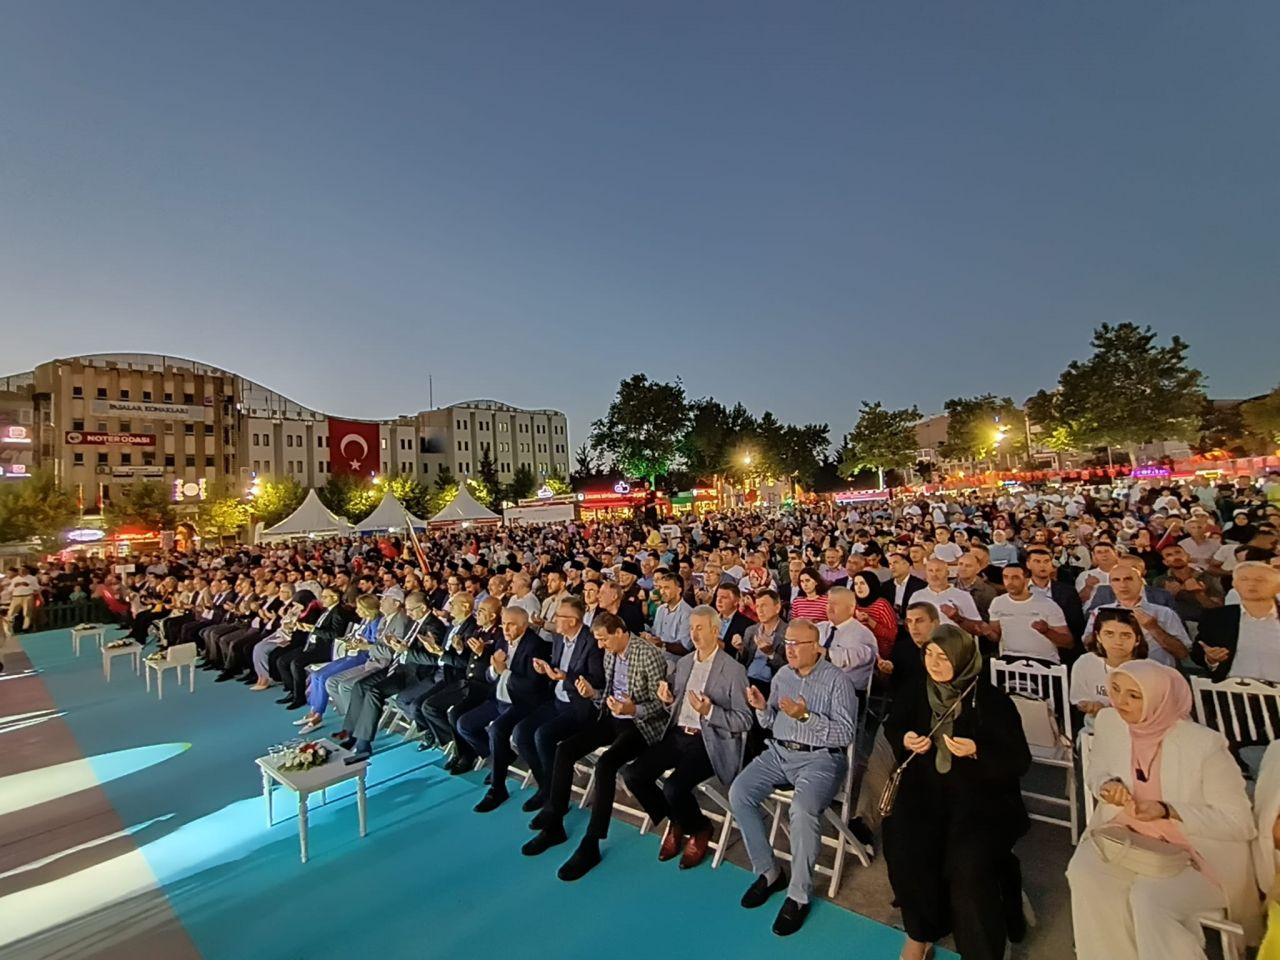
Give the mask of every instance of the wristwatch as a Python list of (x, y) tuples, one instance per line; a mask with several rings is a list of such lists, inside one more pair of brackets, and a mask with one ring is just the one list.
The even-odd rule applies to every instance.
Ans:
[(809, 721), (811, 717), (810, 711), (807, 708), (801, 717), (797, 718), (798, 722), (805, 723)]

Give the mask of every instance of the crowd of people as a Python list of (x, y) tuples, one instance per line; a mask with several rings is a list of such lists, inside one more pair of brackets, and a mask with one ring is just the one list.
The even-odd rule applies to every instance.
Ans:
[[(515, 764), (530, 772), (528, 857), (569, 842), (565, 819), (580, 761), (595, 753), (590, 821), (557, 875), (576, 881), (601, 863), (619, 778), (654, 824), (665, 824), (656, 856), (690, 870), (706, 859), (714, 828), (699, 784), (721, 783), (755, 876), (740, 902), (750, 910), (783, 893), (774, 932), (794, 934), (808, 915), (825, 813), (846, 786), (879, 789), (863, 771), (867, 742), (882, 736), (899, 765), (895, 798), (880, 827), (890, 880), (908, 937), (903, 960), (922, 960), (948, 934), (965, 960), (994, 960), (1025, 933), (1021, 869), (1013, 847), (1029, 826), (1020, 785), (1032, 757), (1016, 701), (989, 678), (992, 657), (1068, 666), (1075, 732), (1092, 740), (1087, 790), (1098, 807), (1068, 870), (1080, 960), (1202, 958), (1205, 952), (1196, 917), (1214, 909), (1247, 924), (1256, 920), (1271, 881), (1250, 866), (1250, 843), (1271, 844), (1277, 814), (1261, 825), (1246, 791), (1245, 743), (1192, 722), (1191, 675), (1280, 682), (1280, 481), (1134, 485), (1126, 489), (905, 497), (857, 507), (812, 506), (771, 515), (746, 511), (695, 517), (433, 532), (417, 541), (332, 539), (149, 556), (123, 581), (88, 560), (8, 572), (2, 609), (30, 624), (31, 595), (98, 597), (122, 616), (139, 642), (197, 645), (201, 667), (258, 692), (273, 691), (303, 734), (323, 729), (358, 762), (370, 757), (389, 706), (415, 732), (420, 751), (443, 747), (451, 774), (489, 767), (479, 815), (511, 802), (508, 771)], [(781, 786), (791, 787), (789, 868), (779, 861), (761, 805)], [(1131, 853), (1136, 844), (1165, 866), (1156, 876)]]

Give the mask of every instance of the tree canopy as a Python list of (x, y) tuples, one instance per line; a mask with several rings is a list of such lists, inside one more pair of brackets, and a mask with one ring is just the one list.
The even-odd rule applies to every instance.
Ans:
[(103, 512), (108, 531), (113, 532), (125, 527), (135, 526), (150, 530), (172, 529), (175, 519), (175, 512), (171, 504), (167, 487), (160, 482), (148, 480), (136, 480), (124, 487), (121, 497), (106, 501)]
[(644, 374), (638, 373), (622, 382), (604, 418), (594, 421), (590, 440), (596, 449), (606, 453), (630, 476), (647, 478), (652, 482), (674, 465), (681, 448), (681, 442), (690, 422), (690, 413), (683, 385), (678, 379), (672, 383), (653, 382)]
[(1261, 397), (1242, 404), (1240, 408), (1240, 417), (1245, 429), (1248, 433), (1262, 441), (1262, 452), (1270, 452), (1268, 448), (1275, 449), (1280, 443), (1280, 385), (1269, 393)]
[(60, 543), (62, 533), (72, 525), (78, 514), (75, 498), (59, 486), (50, 470), (37, 470), (26, 479), (0, 485), (0, 542), (38, 540), (45, 549), (52, 549)]
[(943, 406), (948, 417), (947, 436), (941, 452), (945, 458), (967, 460), (990, 460), (1003, 455), (1020, 458), (1026, 454), (1026, 423), (1024, 414), (1009, 397), (999, 397), (989, 393), (974, 397), (950, 399)]
[(864, 470), (877, 470), (880, 486), (884, 485), (884, 472), (891, 469), (903, 470), (915, 462), (918, 448), (914, 426), (922, 419), (917, 408), (886, 409), (879, 401), (873, 402), (863, 401), (858, 419), (851, 431), (845, 435), (839, 466), (840, 475), (849, 478)]

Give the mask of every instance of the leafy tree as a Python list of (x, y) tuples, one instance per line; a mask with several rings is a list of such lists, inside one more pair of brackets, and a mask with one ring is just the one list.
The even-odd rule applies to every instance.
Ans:
[(1056, 390), (1039, 392), (1028, 404), (1028, 415), (1043, 427), (1052, 443), (1065, 443), (1077, 448), (1116, 446), (1126, 448), (1135, 463), (1137, 445), (1165, 439), (1196, 440), (1201, 419), (1203, 374), (1187, 364), (1188, 344), (1175, 335), (1166, 347), (1157, 344), (1154, 330), (1128, 322), (1115, 325), (1103, 324), (1095, 330), (1091, 343), (1093, 354), (1087, 361), (1072, 361), (1060, 376)]
[(280, 522), (298, 508), (304, 498), (304, 491), (300, 483), (293, 477), (286, 477), (276, 480), (267, 480), (259, 478), (255, 483), (256, 493), (253, 498), (252, 506), (253, 520), (262, 522), (268, 528)]
[(429, 505), (430, 493), (424, 485), (412, 476), (400, 474), (389, 478), (386, 483), (386, 489), (412, 514), (421, 518)]
[(574, 469), (571, 475), (571, 480), (579, 480), (595, 477), (599, 471), (598, 465), (589, 444), (584, 442), (575, 452), (575, 462)]
[(1224, 449), (1237, 456), (1244, 456), (1252, 450), (1256, 438), (1249, 436), (1243, 421), (1242, 410), (1243, 404), (1226, 403), (1217, 404), (1207, 399), (1202, 408), (1199, 440), (1195, 448), (1201, 455), (1217, 449)]
[(547, 478), (546, 485), (554, 495), (564, 495), (572, 492), (572, 486), (562, 476), (557, 473)]
[(1280, 385), (1269, 393), (1261, 397), (1242, 404), (1239, 409), (1242, 422), (1246, 430), (1264, 443), (1263, 452), (1268, 452), (1280, 443)]
[(491, 456), (490, 444), (482, 444), (482, 457), (477, 469), (477, 477), (488, 499), (482, 499), (473, 489), (473, 495), (484, 505), (491, 508), (494, 506), (493, 499), (500, 493), (502, 486), (496, 465)]
[(653, 484), (657, 476), (671, 467), (679, 455), (684, 435), (690, 423), (690, 411), (682, 382), (666, 383), (650, 381), (646, 375), (638, 373), (622, 381), (605, 417), (593, 423), (591, 441), (593, 447), (611, 456), (614, 462), (631, 476), (645, 477)]
[(197, 513), (196, 524), (202, 538), (209, 540), (215, 540), (234, 534), (250, 522), (252, 506), (238, 497), (228, 494), (209, 498), (199, 504)]
[(500, 487), (492, 488), (482, 479), (478, 477), (468, 477), (465, 481), (471, 495), (478, 503), (492, 509), (498, 502), (498, 498), (501, 491)]
[(512, 480), (503, 493), (503, 499), (514, 502), (531, 497), (537, 488), (537, 480), (531, 468), (526, 464), (520, 464), (515, 471)]
[(371, 513), (381, 498), (381, 494), (376, 492), (370, 480), (366, 477), (347, 474), (330, 474), (325, 484), (316, 491), (319, 498), (332, 512), (345, 517), (352, 522), (359, 522)]
[(781, 474), (791, 477), (801, 484), (807, 487), (812, 485), (824, 461), (830, 447), (829, 428), (828, 424), (806, 424), (802, 426), (788, 425), (782, 427), (777, 438), (772, 444), (774, 455)]
[(51, 471), (38, 470), (24, 480), (0, 484), (0, 542), (38, 540), (46, 550), (57, 548), (65, 530), (72, 525), (78, 514), (75, 497), (59, 487)]
[(445, 463), (441, 468), (435, 479), (435, 486), (437, 491), (444, 491), (452, 489), (456, 491), (457, 481), (452, 473), (451, 468)]
[(170, 501), (168, 489), (158, 481), (138, 480), (126, 485), (121, 497), (107, 501), (104, 507), (104, 517), (108, 530), (113, 532), (127, 526), (136, 526), (151, 530), (160, 530), (172, 528), (176, 515)]
[(925, 483), (931, 483), (937, 465), (933, 461), (922, 459), (918, 459), (915, 463), (913, 468), (916, 474), (920, 476)]
[(946, 401), (944, 408), (948, 418), (947, 436), (941, 451), (944, 457), (951, 459), (987, 461), (1002, 455), (1020, 459), (1026, 454), (1026, 418), (1009, 397), (998, 398), (989, 393), (971, 398), (957, 398)]
[(863, 400), (859, 418), (852, 430), (845, 436), (840, 465), (840, 474), (848, 479), (865, 469), (876, 470), (882, 488), (885, 470), (906, 468), (915, 461), (918, 447), (915, 434), (915, 426), (922, 417), (915, 407), (892, 410), (884, 408), (879, 401), (872, 403)]

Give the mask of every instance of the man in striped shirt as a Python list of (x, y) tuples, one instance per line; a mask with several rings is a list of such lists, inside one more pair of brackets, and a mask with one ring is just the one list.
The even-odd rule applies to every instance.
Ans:
[[(742, 906), (753, 909), (764, 904), (774, 892), (787, 888), (787, 895), (772, 928), (781, 937), (798, 931), (808, 913), (813, 871), (821, 844), (821, 817), (843, 784), (847, 766), (847, 748), (856, 735), (857, 702), (855, 690), (846, 673), (821, 656), (818, 628), (813, 622), (799, 618), (788, 625), (785, 638), (787, 663), (774, 677), (768, 699), (754, 686), (746, 694), (761, 726), (774, 732), (764, 752), (753, 760), (732, 783), (729, 798), (757, 878), (743, 896)], [(790, 881), (776, 860), (760, 807), (776, 788), (787, 785), (795, 787), (790, 809), (790, 837), (794, 875)]]

